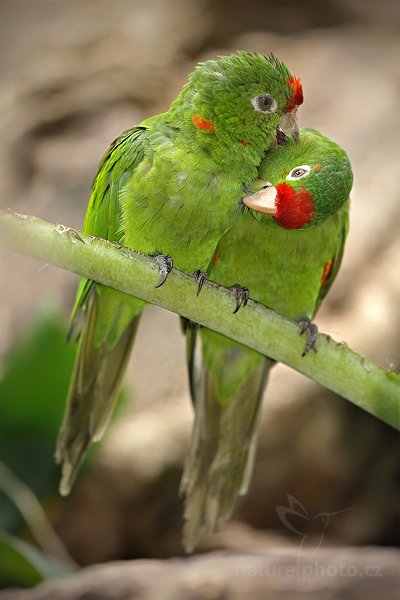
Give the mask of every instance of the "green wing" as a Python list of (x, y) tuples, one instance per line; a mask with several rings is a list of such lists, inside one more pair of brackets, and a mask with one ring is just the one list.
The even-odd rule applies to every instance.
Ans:
[[(69, 337), (79, 338), (79, 344), (64, 417), (57, 441), (56, 459), (63, 462), (63, 472), (60, 490), (64, 495), (69, 492), (87, 448), (92, 441), (100, 438), (112, 413), (135, 335), (143, 302), (112, 289), (87, 279), (81, 279), (72, 313)], [(146, 127), (137, 127), (122, 134), (109, 148), (102, 160), (94, 182), (83, 231), (119, 243), (123, 235), (120, 229), (120, 194), (145, 157), (147, 134)], [(78, 320), (82, 322), (78, 336)], [(83, 318), (76, 319), (81, 313)]]
[(316, 305), (315, 312), (317, 311), (322, 301), (326, 296), (335, 280), (341, 265), (346, 240), (349, 228), (349, 220), (348, 203), (347, 208), (345, 207), (343, 211), (343, 218), (340, 229), (338, 233), (338, 245), (336, 254), (332, 258), (332, 263), (329, 269), (329, 271), (323, 279)]
[(92, 192), (87, 211), (84, 226), (84, 231), (91, 235), (118, 242), (122, 236), (120, 229), (120, 221), (121, 209), (119, 199), (120, 192), (132, 176), (136, 168), (142, 161), (144, 157), (147, 137), (146, 132), (146, 127), (135, 127), (126, 131), (111, 144), (101, 160), (98, 172), (93, 183)]
[[(85, 219), (83, 231), (93, 236), (113, 241), (119, 242), (123, 236), (120, 227), (121, 206), (120, 201), (120, 193), (138, 166), (144, 160), (147, 138), (147, 128), (141, 126), (132, 128), (121, 134), (110, 146), (101, 160), (98, 171), (93, 183), (91, 195)], [(68, 338), (75, 337), (76, 321), (80, 309), (85, 305), (94, 284), (92, 280), (81, 278), (71, 316)]]

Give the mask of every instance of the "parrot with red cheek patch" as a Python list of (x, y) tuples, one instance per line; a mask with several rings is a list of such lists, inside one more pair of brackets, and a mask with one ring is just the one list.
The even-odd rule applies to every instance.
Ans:
[[(249, 193), (243, 200), (248, 212), (220, 241), (209, 270), (212, 279), (225, 287), (238, 283), (248, 288), (251, 298), (266, 305), (287, 318), (301, 322), (307, 328), (336, 276), (341, 262), (348, 226), (349, 196), (352, 185), (352, 169), (347, 155), (338, 145), (314, 130), (300, 130), (300, 141), (289, 140), (268, 153), (259, 170), (259, 178), (248, 186)], [(247, 491), (252, 471), (262, 396), (274, 361), (212, 330), (187, 326), (186, 330), (190, 384), (195, 411), (195, 420), (190, 452), (187, 457), (181, 486), (185, 499), (184, 545), (189, 552), (194, 548), (203, 532), (212, 532), (231, 515), (238, 495)]]

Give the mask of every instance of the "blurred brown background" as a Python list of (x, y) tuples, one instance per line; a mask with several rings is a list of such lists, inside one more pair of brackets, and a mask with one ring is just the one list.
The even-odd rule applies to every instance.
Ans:
[[(312, 0), (277, 2), (266, 0), (0, 0), (0, 206), (79, 228), (82, 224), (93, 176), (105, 147), (119, 132), (168, 107), (197, 61), (239, 49), (276, 53), (302, 81), (306, 98), (299, 124), (319, 129), (347, 149), (356, 177), (352, 197), (351, 229), (342, 270), (316, 321), (321, 329), (388, 368), (400, 368), (400, 236), (399, 150), (400, 44), (400, 4), (389, 0)], [(283, 366), (275, 367), (266, 397), (256, 469), (250, 491), (237, 508), (234, 520), (217, 536), (205, 541), (203, 548), (224, 547), (246, 548), (291, 535), (296, 545), (301, 540), (278, 519), (276, 506), (288, 504), (288, 493), (302, 503), (308, 514), (301, 527), (318, 541), (323, 528), (326, 541), (342, 544), (398, 544), (400, 538), (399, 435), (392, 429)], [(143, 318), (128, 372), (129, 399), (109, 430), (90, 468), (83, 474), (70, 498), (55, 510), (56, 527), (74, 557), (82, 564), (119, 558), (168, 556), (183, 553), (180, 545), (182, 505), (177, 495), (182, 464), (188, 445), (192, 417), (184, 365), (184, 345), (176, 316), (151, 307)], [(57, 299), (66, 321), (78, 279), (71, 274), (4, 251), (0, 256), (0, 365), (45, 298)], [(328, 526), (316, 515), (349, 509), (330, 518)]]

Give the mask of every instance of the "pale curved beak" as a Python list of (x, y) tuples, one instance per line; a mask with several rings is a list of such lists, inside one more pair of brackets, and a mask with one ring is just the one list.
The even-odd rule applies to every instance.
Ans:
[(289, 112), (283, 115), (277, 130), (281, 130), (286, 136), (292, 136), (296, 142), (299, 140), (299, 133), (298, 120), (297, 109)]
[(241, 200), (247, 207), (257, 212), (271, 215), (275, 215), (276, 211), (276, 206), (275, 202), (277, 195), (277, 191), (275, 187), (271, 185), (251, 195), (245, 197)]

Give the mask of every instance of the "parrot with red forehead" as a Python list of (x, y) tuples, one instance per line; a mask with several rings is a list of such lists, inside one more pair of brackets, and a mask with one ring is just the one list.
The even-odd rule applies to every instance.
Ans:
[[(210, 278), (226, 287), (239, 283), (247, 287), (251, 297), (291, 320), (297, 321), (306, 329), (336, 277), (341, 261), (348, 228), (349, 196), (352, 185), (352, 170), (347, 155), (338, 145), (314, 130), (303, 129), (299, 141), (289, 140), (268, 153), (259, 170), (259, 178), (248, 186), (248, 192), (255, 192), (244, 197), (243, 202), (249, 210), (220, 240), (209, 269)], [(247, 491), (252, 470), (262, 397), (273, 360), (222, 335), (206, 328), (187, 327), (187, 338), (190, 385), (195, 411), (195, 419), (190, 452), (186, 460), (181, 488), (185, 498), (184, 544), (188, 552), (194, 548), (203, 532), (212, 532), (231, 515), (238, 495)], [(306, 345), (305, 355), (315, 341), (313, 329)]]
[[(160, 286), (164, 282), (173, 265), (186, 272), (205, 271), (223, 234), (241, 217), (239, 208), (245, 185), (255, 179), (260, 162), (277, 136), (298, 135), (296, 112), (303, 99), (301, 84), (278, 58), (254, 53), (241, 52), (199, 64), (177, 98), (165, 113), (152, 117), (122, 134), (105, 153), (94, 181), (84, 225), (85, 232), (132, 248), (155, 257), (160, 269)], [(81, 279), (72, 316), (71, 337), (79, 337), (79, 344), (64, 418), (57, 442), (56, 459), (64, 464), (60, 492), (68, 495), (88, 445), (100, 438), (113, 410), (139, 321), (145, 302), (86, 279)]]

